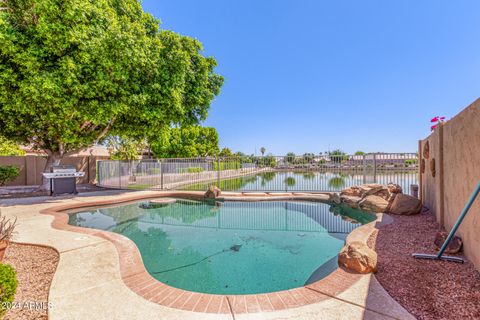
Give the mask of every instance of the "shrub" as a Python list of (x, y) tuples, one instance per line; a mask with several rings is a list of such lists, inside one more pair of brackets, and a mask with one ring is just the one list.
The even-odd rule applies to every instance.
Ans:
[(0, 186), (2, 186), (18, 177), (20, 171), (17, 167), (13, 166), (0, 166)]
[(238, 161), (229, 161), (227, 162), (220, 162), (220, 170), (217, 162), (214, 163), (214, 169), (215, 171), (232, 170), (242, 169), (242, 164)]
[(187, 168), (181, 169), (180, 173), (199, 173), (204, 171), (205, 170), (201, 167), (189, 167)]
[(3, 242), (9, 242), (11, 239), (14, 232), (14, 230), (16, 226), (17, 219), (10, 219), (0, 213), (0, 243)]
[(405, 165), (408, 166), (412, 166), (417, 164), (418, 162), (418, 160), (416, 159), (408, 159), (404, 161)]
[(0, 301), (1, 305), (0, 310), (0, 317), (5, 314), (8, 309), (9, 305), (13, 302), (17, 286), (16, 272), (10, 265), (0, 264)]

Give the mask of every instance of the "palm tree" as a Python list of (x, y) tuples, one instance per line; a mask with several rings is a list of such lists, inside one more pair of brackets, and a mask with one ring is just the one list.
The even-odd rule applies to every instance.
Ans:
[(266, 148), (264, 147), (262, 147), (261, 146), (260, 151), (262, 155), (263, 157), (266, 151)]

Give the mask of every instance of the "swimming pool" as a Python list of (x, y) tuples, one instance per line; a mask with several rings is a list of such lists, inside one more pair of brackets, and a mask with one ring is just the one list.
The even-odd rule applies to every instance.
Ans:
[(181, 199), (177, 199), (174, 203), (157, 206), (144, 201), (104, 208), (97, 208), (70, 214), (69, 225), (105, 230), (121, 234), (132, 240), (138, 247), (146, 269), (156, 279), (171, 286), (191, 291), (216, 294), (243, 294), (264, 293), (295, 288), (321, 279), (337, 268), (337, 255), (344, 243), (345, 238), (354, 228), (374, 220), (374, 215), (342, 206), (332, 206), (323, 203), (290, 201), (236, 202), (221, 202), (211, 203)]

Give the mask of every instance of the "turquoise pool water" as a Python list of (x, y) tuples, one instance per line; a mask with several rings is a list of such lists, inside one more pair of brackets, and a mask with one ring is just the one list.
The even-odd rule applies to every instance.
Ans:
[(197, 292), (220, 294), (246, 294), (270, 292), (299, 287), (322, 278), (337, 268), (337, 256), (344, 243), (345, 236), (360, 225), (375, 220), (373, 215), (349, 208), (318, 203), (285, 201), (281, 202), (238, 202), (210, 203), (176, 199), (176, 203), (160, 207), (150, 206), (148, 201), (106, 208), (100, 208), (70, 214), (69, 224), (77, 226), (106, 230), (124, 235), (136, 243), (148, 272), (155, 278), (174, 287)]

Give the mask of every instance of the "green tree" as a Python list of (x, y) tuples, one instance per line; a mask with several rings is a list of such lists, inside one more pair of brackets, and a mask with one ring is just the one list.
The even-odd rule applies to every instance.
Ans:
[(109, 136), (106, 141), (108, 148), (110, 152), (110, 155), (113, 160), (136, 160), (140, 158), (147, 145), (145, 140), (138, 140), (133, 138), (127, 137), (113, 136)]
[(263, 165), (269, 167), (273, 168), (276, 167), (277, 163), (276, 158), (271, 154), (269, 154), (263, 158)]
[(25, 151), (18, 146), (19, 145), (14, 142), (10, 141), (5, 138), (1, 136), (0, 137), (0, 156), (21, 156), (25, 154)]
[(102, 140), (108, 135), (130, 137), (141, 139), (176, 124), (193, 125), (206, 118), (210, 103), (219, 92), (224, 79), (215, 73), (216, 62), (213, 58), (202, 56), (202, 44), (197, 40), (168, 31), (159, 29), (159, 21), (143, 11), (139, 1), (133, 0), (60, 1), (54, 0), (3, 1), (8, 8), (0, 12), (0, 134), (16, 142), (31, 145), (46, 152), (48, 156), (46, 167), (58, 163), (63, 156)]
[(226, 147), (222, 149), (218, 155), (222, 157), (232, 157), (233, 155), (232, 151), (228, 148), (226, 148)]
[(357, 151), (356, 150), (355, 155), (365, 155), (365, 152), (361, 151)]
[(196, 126), (185, 126), (183, 127), (178, 127), (167, 130), (162, 134), (150, 139), (149, 142), (152, 152), (158, 157), (165, 158), (187, 158), (213, 156), (217, 154), (219, 150), (218, 143), (218, 134), (215, 128)]
[(266, 148), (264, 147), (262, 147), (261, 146), (260, 151), (262, 155), (263, 157), (266, 151)]
[(303, 156), (303, 162), (306, 163), (310, 163), (314, 160), (315, 156), (313, 153), (305, 153)]
[(346, 153), (339, 149), (337, 149), (328, 153), (330, 158), (332, 162), (337, 163), (339, 163), (343, 161), (348, 160), (348, 155), (346, 155)]
[(293, 164), (295, 160), (296, 156), (295, 153), (291, 152), (290, 152), (286, 154), (285, 161), (287, 163)]

